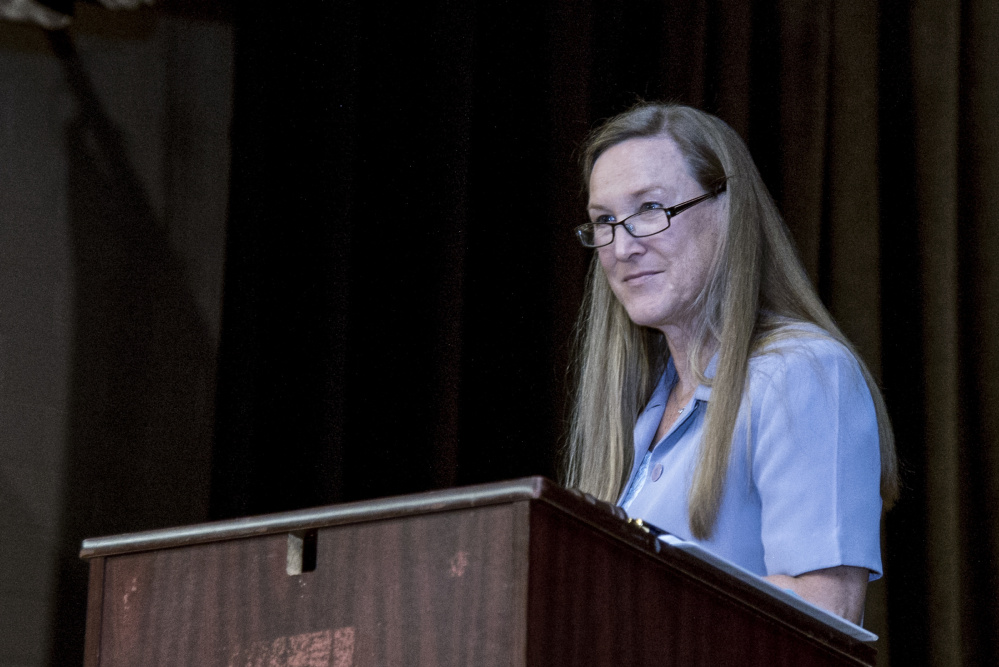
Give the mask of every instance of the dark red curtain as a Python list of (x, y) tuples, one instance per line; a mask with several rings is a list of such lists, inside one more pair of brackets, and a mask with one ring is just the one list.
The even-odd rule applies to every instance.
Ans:
[(565, 422), (567, 350), (588, 256), (569, 236), (583, 209), (574, 150), (593, 124), (642, 98), (684, 101), (718, 114), (743, 134), (787, 219), (820, 294), (882, 381), (894, 422), (905, 473), (903, 499), (886, 521), (886, 578), (871, 589), (867, 623), (879, 633), (882, 664), (978, 665), (999, 663), (999, 517), (999, 446), (995, 411), (999, 275), (995, 257), (999, 88), (999, 6), (989, 0), (856, 3), (759, 0), (480, 2), (434, 0), (421, 3), (238, 3), (233, 165), (213, 486), (213, 514), (223, 517), (554, 472)]

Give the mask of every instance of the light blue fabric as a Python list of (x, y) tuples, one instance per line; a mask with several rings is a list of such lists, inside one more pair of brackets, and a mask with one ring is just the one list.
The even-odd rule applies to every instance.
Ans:
[[(661, 441), (649, 452), (676, 374), (671, 361), (634, 428), (635, 464), (620, 503), (631, 517), (639, 518), (683, 539), (692, 541), (758, 575), (783, 574), (792, 576), (841, 564), (868, 568), (873, 580), (882, 574), (880, 550), (880, 452), (876, 418), (872, 399), (855, 358), (835, 340), (806, 335), (781, 341), (749, 362), (749, 387), (737, 419), (721, 509), (710, 540), (694, 540), (689, 530), (688, 497), (711, 389), (701, 384), (681, 416)], [(712, 378), (717, 358), (709, 366), (705, 375)], [(649, 472), (663, 466), (658, 480)]]
[(642, 489), (648, 478), (649, 461), (651, 457), (651, 450), (646, 452), (638, 470), (633, 476), (628, 487), (619, 504), (624, 509), (627, 511), (635, 497)]

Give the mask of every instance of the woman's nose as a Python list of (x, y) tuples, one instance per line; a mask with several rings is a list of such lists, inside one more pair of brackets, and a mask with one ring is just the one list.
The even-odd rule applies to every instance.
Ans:
[(623, 226), (615, 229), (614, 239), (612, 243), (615, 256), (618, 260), (623, 260), (644, 251), (644, 246), (640, 239), (636, 239)]

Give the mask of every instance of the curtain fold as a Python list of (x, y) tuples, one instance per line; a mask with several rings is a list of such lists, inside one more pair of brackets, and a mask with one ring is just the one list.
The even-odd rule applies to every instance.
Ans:
[(996, 407), (999, 396), (999, 263), (999, 224), (994, 206), (999, 199), (999, 59), (995, 45), (999, 29), (999, 7), (993, 2), (979, 0), (963, 3), (959, 23), (959, 86), (958, 99), (957, 196), (958, 278), (955, 298), (959, 307), (958, 347), (961, 378), (959, 416), (961, 420), (957, 447), (961, 455), (955, 473), (962, 540), (950, 554), (960, 565), (960, 634), (950, 640), (959, 644), (963, 664), (999, 664), (999, 626), (995, 601), (999, 598), (999, 411)]
[(961, 458), (960, 422), (959, 325), (957, 282), (959, 255), (958, 230), (959, 133), (960, 113), (959, 92), (960, 6), (954, 3), (924, 0), (913, 3), (910, 27), (911, 34), (914, 125), (914, 193), (920, 207), (913, 226), (920, 245), (918, 282), (923, 306), (921, 328), (924, 390), (929, 400), (923, 417), (927, 467), (926, 482), (927, 589), (930, 660), (934, 664), (961, 665), (961, 621), (962, 611), (961, 558), (955, 558), (955, 547), (961, 544), (960, 488)]
[(798, 245), (800, 256), (814, 284), (818, 284), (821, 248), (827, 141), (826, 137), (831, 93), (829, 83), (832, 45), (831, 12), (833, 3), (829, 1), (805, 3), (789, 0), (778, 3), (780, 62), (776, 87), (779, 91), (778, 116), (774, 119), (779, 126), (778, 137), (780, 149), (780, 182), (777, 196), (782, 206), (782, 212), (791, 227)]
[(824, 300), (877, 378), (882, 377), (880, 343), (882, 334), (880, 289), (881, 249), (879, 234), (878, 74), (878, 17), (875, 7), (866, 3), (833, 3), (828, 87), (829, 99), (825, 112), (828, 116), (824, 150), (825, 168), (822, 223), (818, 234), (820, 251), (816, 264), (819, 268), (816, 283)]

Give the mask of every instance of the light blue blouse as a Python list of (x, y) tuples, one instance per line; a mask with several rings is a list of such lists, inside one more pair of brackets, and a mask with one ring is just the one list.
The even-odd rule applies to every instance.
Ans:
[[(872, 398), (855, 359), (842, 345), (829, 339), (806, 335), (781, 341), (749, 361), (749, 386), (737, 419), (722, 503), (712, 536), (706, 540), (693, 539), (689, 529), (688, 498), (711, 389), (701, 384), (671, 430), (649, 451), (676, 374), (671, 360), (636, 424), (634, 434), (635, 458), (630, 480), (619, 503), (633, 518), (640, 518), (680, 538), (692, 541), (758, 575), (783, 574), (794, 576), (814, 570), (842, 565), (868, 568), (873, 580), (882, 574), (880, 550), (880, 458), (878, 429)], [(713, 377), (717, 358), (710, 363), (705, 375)]]

